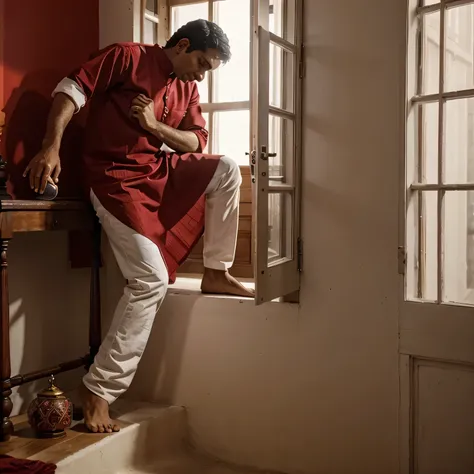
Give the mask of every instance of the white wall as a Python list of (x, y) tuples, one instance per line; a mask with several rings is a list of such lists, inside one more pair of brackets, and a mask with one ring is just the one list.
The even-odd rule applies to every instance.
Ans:
[(133, 41), (140, 42), (140, 0), (99, 0), (99, 14), (100, 28), (99, 47), (103, 48), (111, 44), (118, 42), (131, 42)]
[(163, 400), (188, 406), (192, 433), (199, 446), (216, 456), (240, 463), (294, 473), (323, 474), (389, 474), (397, 472), (398, 459), (397, 426), (398, 389), (397, 322), (398, 290), (397, 259), (398, 171), (404, 152), (402, 148), (405, 21), (405, 3), (398, 0), (306, 0), (305, 25), (307, 68), (305, 94), (303, 221), (305, 263), (301, 307), (272, 304), (257, 309), (250, 303), (202, 297), (170, 296), (160, 311), (149, 346), (130, 396)]

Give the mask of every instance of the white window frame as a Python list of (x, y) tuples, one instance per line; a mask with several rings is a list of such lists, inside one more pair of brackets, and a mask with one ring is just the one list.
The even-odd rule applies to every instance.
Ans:
[[(296, 294), (300, 289), (301, 255), (302, 251), (300, 233), (301, 199), (301, 168), (302, 160), (301, 139), (303, 59), (303, 42), (302, 31), (303, 1), (294, 0), (295, 9), (293, 30), (294, 44), (269, 31), (269, 0), (253, 0), (252, 75), (252, 118), (251, 122), (252, 144), (252, 162), (255, 166), (255, 181), (253, 186), (254, 224), (255, 251), (254, 256), (254, 269), (257, 305), (282, 297)], [(289, 194), (292, 199), (291, 254), (276, 261), (270, 261), (268, 253), (269, 233), (269, 198), (271, 194), (284, 196)], [(269, 162), (272, 152), (269, 148), (269, 114), (294, 122), (294, 146), (289, 158), (282, 156), (284, 163), (292, 169), (292, 179), (290, 183), (276, 183), (269, 177)], [(293, 73), (287, 68), (282, 77), (282, 90), (286, 81), (291, 80), (295, 91), (293, 99), (294, 107), (292, 111), (270, 105), (269, 73), (270, 69), (270, 42), (293, 56)], [(292, 159), (292, 164), (288, 163), (287, 159)]]
[[(231, 273), (238, 278), (254, 278), (252, 239), (252, 211), (250, 185), (250, 168), (248, 163), (243, 165), (240, 161), (240, 165), (243, 181), (241, 189), (239, 224), (236, 257)], [(207, 114), (206, 119), (207, 123), (206, 128), (211, 132), (205, 152), (211, 154), (221, 152), (225, 154), (226, 150), (216, 150), (214, 132), (216, 123), (214, 113), (221, 112), (248, 111), (250, 115), (250, 98), (244, 101), (214, 102), (215, 95), (214, 91), (215, 79), (214, 74), (206, 74), (207, 90), (207, 100), (203, 102), (202, 97), (200, 103), (203, 114)], [(215, 20), (214, 15), (215, 5), (217, 1), (221, 2), (226, 0), (173, 0), (169, 0), (167, 14), (169, 19), (170, 37), (173, 32), (173, 7), (180, 7), (197, 4), (207, 4), (207, 16), (211, 21)], [(191, 274), (201, 274), (203, 270), (202, 254), (198, 257), (194, 250), (178, 272), (184, 276)], [(250, 129), (249, 131), (247, 152), (250, 148)], [(249, 56), (249, 71), (251, 65)], [(249, 11), (249, 23), (250, 21), (250, 9)], [(251, 32), (249, 32), (249, 44)]]
[[(214, 77), (212, 73), (207, 75), (208, 87), (208, 102), (201, 102), (201, 108), (203, 113), (208, 114), (207, 128), (211, 133), (211, 138), (208, 143), (206, 152), (210, 154), (214, 153), (214, 146), (212, 136), (212, 132), (214, 129), (214, 113), (217, 112), (244, 111), (250, 111), (251, 103), (250, 99), (243, 101), (221, 102), (214, 102), (214, 90), (213, 83)], [(172, 7), (190, 5), (200, 3), (208, 3), (208, 21), (214, 21), (214, 3), (225, 1), (226, 0), (169, 0), (169, 14), (171, 18), (171, 11)], [(251, 65), (251, 57), (250, 59), (250, 67)]]
[(145, 26), (146, 20), (155, 24), (157, 43), (164, 45), (168, 37), (168, 5), (166, 0), (154, 0), (156, 3), (156, 11), (151, 11), (147, 9), (147, 0), (140, 0), (140, 42), (145, 43)]
[[(423, 118), (421, 113), (417, 114), (416, 109), (422, 104), (434, 103), (443, 104), (451, 100), (470, 98), (474, 98), (474, 88), (444, 92), (445, 73), (446, 46), (451, 45), (455, 48), (454, 39), (458, 36), (455, 31), (450, 31), (446, 17), (447, 8), (473, 4), (473, 0), (443, 0), (434, 4), (424, 6), (422, 0), (409, 0), (408, 46), (407, 106), (406, 157), (403, 174), (401, 229), (399, 253), (400, 263), (400, 273), (405, 274), (404, 283), (404, 300), (428, 302), (438, 305), (448, 305), (461, 306), (474, 303), (474, 291), (466, 286), (466, 299), (463, 304), (444, 300), (444, 247), (445, 243), (444, 228), (444, 199), (447, 192), (460, 191), (474, 191), (474, 182), (445, 182), (444, 169), (445, 152), (444, 147), (445, 107), (439, 105), (438, 118), (438, 175), (437, 183), (425, 183), (423, 176), (424, 171), (419, 159), (423, 154), (421, 137), (423, 132)], [(437, 207), (436, 211), (437, 231), (437, 294), (434, 301), (428, 300), (423, 294), (425, 275), (424, 242), (424, 208), (423, 195), (427, 192), (437, 193)], [(423, 94), (423, 84), (423, 21), (418, 22), (418, 16), (440, 11), (439, 66), (439, 92)], [(416, 214), (418, 216), (416, 228), (407, 221)], [(415, 277), (417, 282), (411, 280), (410, 273), (413, 266), (417, 268)], [(416, 248), (415, 255), (410, 255), (412, 248)], [(416, 285), (416, 292), (411, 291)]]
[[(251, 140), (250, 167), (252, 172), (253, 210), (252, 214), (253, 226), (253, 263), (257, 305), (291, 294), (290, 301), (296, 301), (300, 285), (301, 255), (300, 225), (301, 177), (301, 90), (303, 70), (302, 45), (302, 0), (295, 0), (294, 25), (294, 44), (269, 32), (269, 0), (251, 0), (250, 18), (252, 22), (251, 29), (250, 86), (251, 96), (248, 101), (217, 103), (213, 101), (213, 74), (208, 75), (208, 102), (201, 104), (203, 112), (209, 114), (208, 125), (211, 135), (208, 152), (213, 154), (213, 113), (220, 111), (251, 110)], [(263, 155), (254, 151), (268, 146), (268, 118), (270, 113), (278, 117), (289, 119), (295, 124), (294, 135), (294, 148), (290, 154), (294, 160), (292, 184), (280, 183), (273, 177), (269, 180), (268, 162), (258, 158)], [(290, 193), (292, 200), (292, 217), (293, 225), (291, 230), (292, 248), (290, 257), (271, 261), (268, 256), (270, 215), (268, 201), (269, 194), (282, 195)], [(269, 47), (270, 41), (293, 55), (293, 78), (288, 67), (280, 82), (291, 80), (295, 88), (293, 112), (270, 106), (269, 89)], [(170, 18), (172, 7), (208, 2), (208, 19), (213, 22), (214, 2), (226, 0), (170, 0)], [(292, 2), (283, 0), (282, 12)]]

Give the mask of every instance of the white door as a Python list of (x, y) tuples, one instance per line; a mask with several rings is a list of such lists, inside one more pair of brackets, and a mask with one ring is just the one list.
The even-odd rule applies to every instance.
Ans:
[(297, 292), (300, 284), (301, 257), (301, 246), (299, 234), (301, 141), (301, 100), (302, 2), (298, 0), (253, 0), (253, 46), (252, 111), (251, 131), (252, 141), (251, 166), (253, 179), (254, 229), (254, 271), (256, 287), (256, 305)]
[(474, 474), (474, 173), (474, 1), (430, 0), (420, 1), (410, 0), (408, 15), (408, 53), (406, 166), (403, 178), (399, 258), (403, 293), (400, 307), (401, 459), (401, 472), (405, 474)]

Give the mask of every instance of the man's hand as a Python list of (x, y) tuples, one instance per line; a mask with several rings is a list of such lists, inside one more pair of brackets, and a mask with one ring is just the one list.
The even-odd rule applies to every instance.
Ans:
[(154, 105), (154, 101), (147, 97), (141, 94), (132, 101), (131, 116), (138, 120), (142, 128), (151, 133), (155, 130), (158, 122), (155, 116)]
[(172, 149), (179, 153), (191, 153), (196, 152), (199, 146), (199, 142), (196, 134), (191, 131), (185, 131), (173, 128), (156, 119), (153, 100), (141, 94), (134, 99), (130, 111), (130, 115), (138, 120), (142, 128), (153, 135)]
[(25, 170), (23, 176), (25, 177), (29, 174), (30, 187), (41, 194), (43, 194), (48, 181), (53, 184), (57, 184), (58, 182), (59, 175), (61, 171), (60, 159), (58, 151), (54, 146), (49, 148), (45, 148), (38, 153), (31, 161)]

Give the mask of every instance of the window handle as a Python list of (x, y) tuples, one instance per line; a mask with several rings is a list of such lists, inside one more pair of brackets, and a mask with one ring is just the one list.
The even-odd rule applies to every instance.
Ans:
[(261, 159), (266, 161), (270, 158), (276, 157), (278, 155), (275, 153), (271, 153), (267, 152), (267, 148), (266, 146), (262, 146), (261, 148), (261, 152), (260, 157)]

